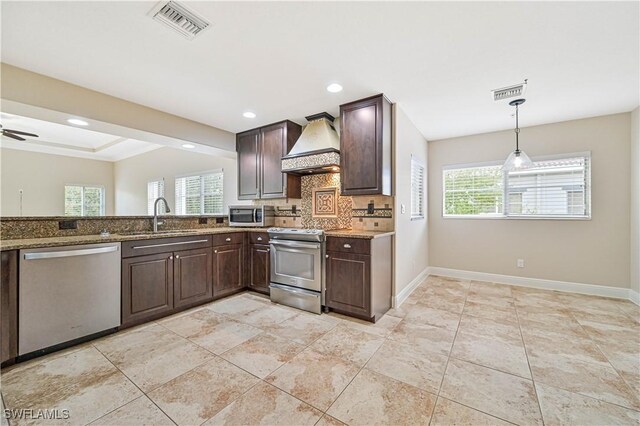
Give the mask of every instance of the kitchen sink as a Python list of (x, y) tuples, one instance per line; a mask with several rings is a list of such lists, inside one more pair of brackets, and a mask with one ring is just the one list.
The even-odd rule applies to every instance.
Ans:
[(167, 235), (176, 234), (195, 233), (199, 231), (195, 230), (163, 230), (155, 232), (151, 231), (126, 231), (120, 232), (117, 234), (126, 236), (145, 235)]

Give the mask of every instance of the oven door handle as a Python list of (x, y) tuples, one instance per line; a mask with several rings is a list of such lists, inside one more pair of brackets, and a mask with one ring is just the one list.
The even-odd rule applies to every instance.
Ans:
[(256, 207), (253, 211), (253, 220), (254, 224), (257, 224), (258, 220), (258, 210)]
[(320, 243), (308, 243), (293, 241), (271, 240), (268, 242), (273, 245), (278, 245), (286, 247), (296, 248), (317, 249), (321, 247)]

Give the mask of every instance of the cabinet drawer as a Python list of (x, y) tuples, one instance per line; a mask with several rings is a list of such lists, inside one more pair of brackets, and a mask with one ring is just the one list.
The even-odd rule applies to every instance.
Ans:
[(255, 244), (260, 244), (267, 245), (269, 241), (269, 237), (268, 233), (264, 232), (249, 232), (249, 237), (250, 243)]
[(370, 248), (371, 244), (370, 240), (366, 239), (349, 238), (339, 237), (327, 237), (327, 251), (332, 251), (348, 253), (366, 254), (367, 256), (371, 252)]
[(121, 244), (123, 258), (162, 253), (168, 253), (176, 251), (211, 247), (211, 243), (212, 239), (210, 235), (197, 235), (199, 236), (179, 237), (173, 237), (133, 241), (126, 241)]
[(238, 233), (233, 233), (217, 234), (212, 236), (213, 240), (212, 239), (213, 246), (243, 244), (245, 236), (245, 232), (236, 232)]

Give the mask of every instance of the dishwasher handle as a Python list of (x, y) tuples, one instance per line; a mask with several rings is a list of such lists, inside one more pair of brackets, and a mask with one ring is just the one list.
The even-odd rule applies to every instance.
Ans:
[(59, 258), (90, 255), (106, 253), (115, 252), (119, 250), (119, 246), (115, 245), (114, 246), (110, 246), (94, 248), (73, 250), (42, 252), (28, 253), (24, 254), (24, 260), (33, 260), (44, 259)]

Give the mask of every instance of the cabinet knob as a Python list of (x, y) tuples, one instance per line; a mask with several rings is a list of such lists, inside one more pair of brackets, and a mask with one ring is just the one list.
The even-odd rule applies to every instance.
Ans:
[(227, 237), (225, 241), (227, 242), (230, 242), (231, 240), (231, 238), (229, 237), (228, 238)]
[(349, 244), (344, 244), (343, 247), (347, 249), (350, 249), (351, 247), (351, 245)]
[(214, 253), (217, 253), (218, 251), (219, 250), (214, 250)]
[(181, 257), (178, 255), (176, 255), (175, 258), (178, 259)]
[(266, 252), (270, 252), (270, 249), (267, 249)]
[(170, 255), (169, 260), (173, 260), (173, 256), (171, 256)]
[(329, 258), (329, 257), (328, 253), (326, 256), (325, 254), (325, 258)]
[(257, 240), (258, 241), (262, 241), (263, 240), (262, 237), (258, 237)]

